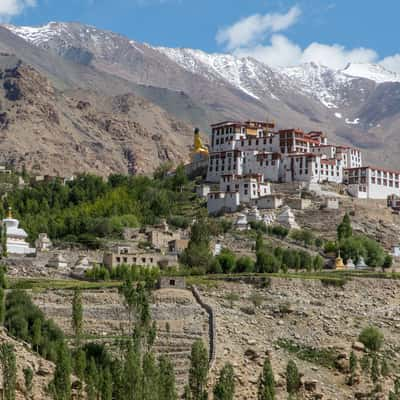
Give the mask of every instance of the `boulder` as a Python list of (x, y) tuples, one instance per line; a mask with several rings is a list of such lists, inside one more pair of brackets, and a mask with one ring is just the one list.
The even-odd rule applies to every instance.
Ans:
[(364, 344), (358, 341), (357, 341), (353, 343), (352, 348), (357, 351), (361, 351), (359, 352), (365, 351), (365, 347)]

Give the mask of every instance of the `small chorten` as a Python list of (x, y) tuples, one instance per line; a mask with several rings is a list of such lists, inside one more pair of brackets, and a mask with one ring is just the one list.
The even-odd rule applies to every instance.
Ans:
[(359, 259), (359, 260), (356, 266), (356, 269), (360, 270), (364, 270), (369, 268), (364, 259), (361, 255)]
[(12, 211), (11, 207), (8, 209), (7, 218), (2, 220), (3, 227), (6, 237), (6, 241), (7, 253), (12, 254), (21, 254), (19, 255), (28, 254), (34, 254), (36, 251), (36, 249), (30, 248), (29, 243), (25, 240), (29, 237), (25, 230), (19, 227), (19, 220), (13, 218)]
[(340, 249), (339, 252), (338, 256), (335, 261), (335, 269), (338, 270), (342, 270), (346, 269), (346, 266), (345, 266), (342, 258), (340, 254)]
[(353, 270), (355, 269), (355, 265), (352, 259), (350, 257), (347, 261), (346, 266), (347, 269)]

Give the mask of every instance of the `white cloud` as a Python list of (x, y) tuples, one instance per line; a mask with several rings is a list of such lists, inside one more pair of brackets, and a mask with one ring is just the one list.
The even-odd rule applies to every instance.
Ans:
[(24, 9), (28, 7), (32, 7), (36, 6), (36, 0), (0, 0), (0, 21), (9, 21), (13, 17), (22, 13)]
[(240, 48), (235, 50), (234, 54), (240, 57), (252, 57), (273, 67), (294, 65), (298, 63), (302, 56), (302, 49), (282, 35), (276, 34), (271, 37), (271, 44), (267, 46), (258, 45), (248, 48)]
[(395, 54), (397, 55), (390, 56), (383, 59), (380, 63), (383, 67), (387, 69), (395, 72), (400, 73), (400, 54)]
[(365, 48), (347, 49), (343, 46), (339, 45), (328, 45), (317, 43), (313, 43), (304, 50), (301, 58), (301, 62), (310, 62), (314, 61), (334, 69), (342, 69), (349, 63), (372, 63), (378, 61), (378, 55), (374, 50)]
[(269, 33), (279, 32), (288, 28), (297, 21), (301, 13), (300, 8), (296, 6), (294, 6), (285, 14), (274, 13), (265, 15), (257, 14), (242, 19), (236, 23), (229, 27), (221, 29), (218, 31), (216, 39), (219, 44), (225, 45), (228, 50), (233, 50), (237, 48), (254, 44), (258, 41), (263, 40), (265, 35)]
[(367, 48), (347, 48), (338, 44), (330, 45), (314, 42), (303, 48), (280, 33), (297, 22), (301, 14), (299, 6), (294, 6), (285, 14), (268, 14), (264, 15), (256, 14), (240, 20), (232, 25), (218, 31), (216, 39), (219, 44), (224, 46), (226, 50), (240, 57), (252, 57), (273, 67), (280, 67), (293, 66), (308, 62), (316, 62), (334, 69), (344, 69), (348, 63), (378, 63), (389, 70), (400, 73), (400, 53), (380, 60), (378, 54), (375, 50)]

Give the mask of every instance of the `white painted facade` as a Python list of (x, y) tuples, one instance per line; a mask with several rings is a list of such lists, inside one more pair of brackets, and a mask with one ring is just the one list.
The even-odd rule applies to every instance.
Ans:
[(211, 214), (217, 214), (223, 212), (235, 212), (241, 204), (248, 204), (260, 198), (271, 194), (271, 188), (269, 184), (265, 183), (262, 175), (234, 175), (228, 174), (222, 176), (220, 179), (220, 190), (217, 192), (210, 192), (208, 195), (207, 204), (208, 212)]
[(329, 145), (325, 136), (320, 132), (311, 132), (307, 134), (299, 130), (293, 129), (273, 132), (274, 125), (260, 122), (225, 122), (212, 126), (211, 149), (207, 178), (209, 182), (219, 182), (222, 175), (229, 174), (241, 175), (258, 174), (263, 176), (266, 181), (277, 182), (293, 182), (297, 181), (310, 183), (329, 182), (341, 183), (343, 179), (343, 169), (345, 165), (361, 165), (361, 152), (354, 149)]
[(347, 185), (347, 189), (350, 195), (357, 198), (364, 199), (386, 199), (392, 195), (400, 196), (400, 172), (386, 170), (378, 168), (368, 167), (346, 169), (344, 173), (344, 181)]

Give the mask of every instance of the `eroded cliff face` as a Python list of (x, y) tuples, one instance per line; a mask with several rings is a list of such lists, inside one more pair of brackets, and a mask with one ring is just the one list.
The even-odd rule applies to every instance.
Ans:
[(162, 162), (171, 161), (175, 164), (187, 160), (192, 137), (191, 128), (182, 122), (173, 118), (160, 108), (131, 93), (123, 95), (106, 97), (92, 91), (78, 89), (61, 92), (55, 89), (48, 79), (33, 68), (8, 55), (3, 54), (0, 58), (0, 160), (21, 169), (23, 165), (28, 169), (38, 173), (65, 176), (79, 172), (91, 172), (105, 176), (111, 173), (127, 173), (129, 167), (140, 173), (150, 173)]

